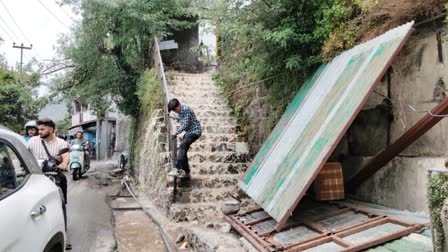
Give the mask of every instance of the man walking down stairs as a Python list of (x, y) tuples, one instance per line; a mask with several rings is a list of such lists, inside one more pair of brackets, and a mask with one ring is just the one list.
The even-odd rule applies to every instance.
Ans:
[(188, 153), (191, 177), (189, 180), (182, 180), (178, 185), (176, 200), (169, 208), (171, 217), (177, 222), (191, 221), (208, 222), (222, 221), (221, 206), (231, 198), (232, 191), (236, 186), (239, 176), (247, 169), (249, 162), (248, 148), (239, 148), (245, 143), (240, 143), (236, 128), (236, 123), (230, 107), (227, 103), (219, 88), (214, 84), (210, 73), (195, 74), (179, 73), (172, 73), (168, 75), (168, 87), (171, 97), (175, 97), (184, 104), (188, 104), (195, 113), (197, 119), (201, 126), (201, 137), (192, 145)]
[(185, 105), (181, 105), (179, 101), (175, 97), (169, 101), (168, 106), (168, 114), (172, 111), (178, 114), (176, 118), (180, 125), (180, 126), (172, 137), (175, 138), (180, 134), (185, 131), (185, 134), (182, 139), (179, 146), (178, 151), (177, 159), (174, 168), (167, 174), (171, 176), (176, 176), (180, 178), (188, 178), (190, 175), (190, 169), (188, 160), (187, 153), (190, 148), (191, 144), (197, 140), (201, 136), (202, 132), (201, 126), (196, 117), (193, 111), (189, 106)]

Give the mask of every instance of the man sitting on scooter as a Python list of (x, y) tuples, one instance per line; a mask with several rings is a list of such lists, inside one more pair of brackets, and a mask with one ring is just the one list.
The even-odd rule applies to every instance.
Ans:
[[(63, 140), (57, 137), (55, 134), (56, 124), (50, 119), (48, 118), (38, 119), (37, 124), (39, 132), (39, 136), (35, 136), (31, 138), (28, 142), (28, 149), (30, 150), (37, 160), (47, 160), (49, 156), (56, 157), (61, 149), (68, 147), (67, 143)], [(65, 201), (64, 203), (67, 204), (67, 180), (66, 176), (61, 172), (67, 170), (70, 158), (69, 153), (64, 153), (59, 156), (61, 159), (58, 168), (57, 176), (60, 182), (59, 185), (63, 193)], [(66, 226), (67, 228), (67, 220), (65, 208), (65, 204), (63, 207)], [(71, 245), (67, 243), (66, 249), (71, 249)]]
[(72, 145), (70, 146), (77, 145), (82, 146), (83, 148), (84, 154), (84, 158), (86, 162), (87, 166), (89, 166), (90, 162), (90, 158), (89, 160), (90, 154), (90, 144), (88, 140), (84, 139), (84, 136), (82, 131), (77, 131), (75, 135), (75, 139), (71, 140), (70, 144)]

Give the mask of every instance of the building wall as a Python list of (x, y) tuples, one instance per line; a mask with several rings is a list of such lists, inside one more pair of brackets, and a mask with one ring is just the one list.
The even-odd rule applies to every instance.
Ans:
[(198, 56), (191, 52), (191, 48), (199, 45), (199, 29), (197, 25), (189, 29), (175, 32), (173, 36), (166, 40), (174, 39), (178, 45), (178, 49), (165, 50), (161, 51), (162, 59), (163, 63), (168, 66), (165, 68), (173, 68), (177, 70), (190, 71), (196, 71), (198, 66)]
[[(439, 80), (448, 81), (447, 54), (447, 44), (442, 40), (446, 35), (446, 30), (442, 26), (432, 25), (417, 29), (393, 63), (389, 76), (386, 75), (376, 89), (377, 92), (389, 96), (392, 100), (392, 104), (388, 104), (379, 94), (372, 94), (363, 110), (358, 116), (334, 154), (333, 158), (342, 161), (344, 166), (344, 175), (346, 179), (363, 165), (368, 158), (377, 154), (401, 136), (423, 117), (424, 113), (418, 113), (411, 110), (408, 105), (412, 106), (419, 110), (432, 110), (445, 95), (445, 91), (441, 87)], [(448, 120), (444, 119), (410, 146), (379, 172), (369, 179), (356, 190), (354, 194), (357, 198), (395, 208), (416, 211), (427, 211), (426, 194), (427, 170), (433, 168), (445, 168), (444, 162), (448, 157)]]

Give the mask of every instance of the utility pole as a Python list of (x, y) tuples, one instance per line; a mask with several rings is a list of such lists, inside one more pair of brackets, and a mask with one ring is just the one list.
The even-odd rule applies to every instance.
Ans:
[(25, 47), (22, 42), (21, 45), (22, 46), (16, 46), (16, 44), (17, 43), (13, 42), (13, 48), (17, 48), (21, 50), (20, 66), (20, 72), (22, 72), (23, 62), (23, 51), (24, 49), (31, 50), (32, 48), (32, 44), (30, 44), (30, 47)]

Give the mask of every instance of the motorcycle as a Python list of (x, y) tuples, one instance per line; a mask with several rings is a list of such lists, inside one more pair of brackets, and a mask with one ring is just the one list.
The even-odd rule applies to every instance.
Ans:
[(88, 156), (86, 156), (85, 148), (81, 145), (79, 144), (75, 144), (71, 146), (70, 151), (70, 162), (69, 167), (73, 177), (73, 180), (77, 180), (82, 177), (83, 174), (87, 171), (89, 164), (88, 160)]

